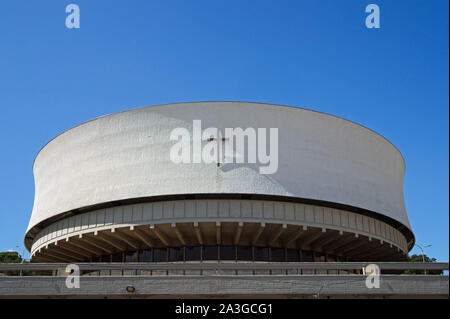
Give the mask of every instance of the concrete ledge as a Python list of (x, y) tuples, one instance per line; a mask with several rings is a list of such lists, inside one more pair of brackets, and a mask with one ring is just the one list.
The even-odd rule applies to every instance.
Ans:
[[(382, 275), (380, 289), (368, 289), (365, 285), (366, 276), (358, 275), (314, 275), (292, 276), (287, 275), (279, 276), (246, 276), (155, 276), (87, 277), (80, 277), (80, 289), (68, 289), (65, 284), (66, 277), (0, 277), (0, 298), (22, 297), (35, 298), (87, 298), (120, 297), (156, 298), (167, 297), (186, 297), (199, 298), (203, 296), (229, 298), (250, 297), (333, 297), (346, 298), (383, 297), (410, 298), (415, 297), (448, 298), (449, 292), (449, 283), (448, 276), (398, 275)], [(134, 293), (127, 293), (126, 286), (132, 286), (136, 289)]]
[[(77, 263), (81, 271), (118, 270), (160, 270), (164, 271), (175, 270), (274, 270), (293, 270), (297, 269), (320, 270), (361, 270), (373, 262), (227, 262), (205, 261), (203, 262), (177, 262), (161, 263), (157, 262), (153, 263)], [(377, 262), (376, 265), (378, 265), (382, 271), (387, 270), (449, 270), (449, 262), (420, 263), (416, 262), (412, 263), (408, 262)], [(70, 264), (66, 263), (26, 263), (22, 264), (12, 263), (0, 263), (0, 271), (17, 271), (21, 270), (36, 271), (51, 271), (60, 269), (64, 269)]]

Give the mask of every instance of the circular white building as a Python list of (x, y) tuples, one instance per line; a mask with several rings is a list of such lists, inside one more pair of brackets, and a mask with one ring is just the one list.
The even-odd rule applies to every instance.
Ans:
[[(25, 244), (34, 262), (127, 261), (155, 262), (221, 260), (269, 261), (402, 261), (415, 242), (404, 206), (403, 185), (405, 166), (401, 153), (382, 136), (362, 126), (341, 118), (300, 108), (245, 102), (200, 102), (163, 105), (135, 109), (106, 116), (79, 125), (55, 137), (37, 155), (34, 165), (36, 191), (32, 215), (25, 237)], [(182, 139), (182, 133), (189, 133), (189, 140)]]

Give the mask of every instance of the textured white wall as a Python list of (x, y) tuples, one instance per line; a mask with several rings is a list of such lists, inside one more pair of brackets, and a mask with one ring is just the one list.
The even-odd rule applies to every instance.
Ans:
[[(410, 228), (404, 204), (403, 193), (404, 163), (401, 155), (396, 148), (383, 137), (364, 127), (340, 118), (304, 109), (264, 104), (233, 102), (205, 102), (201, 103), (186, 103), (149, 107), (113, 114), (90, 121), (65, 132), (48, 143), (37, 156), (34, 167), (36, 189), (34, 206), (28, 230), (47, 218), (81, 207), (122, 199), (150, 196), (195, 193), (243, 193), (277, 195), (316, 199), (364, 208), (393, 218)], [(203, 129), (214, 126), (223, 129), (227, 127), (279, 128), (279, 167), (277, 173), (272, 175), (261, 175), (256, 164), (227, 164), (219, 168), (214, 164), (174, 164), (169, 160), (170, 148), (175, 142), (169, 140), (170, 132), (176, 127), (191, 128), (193, 119), (201, 119)]]

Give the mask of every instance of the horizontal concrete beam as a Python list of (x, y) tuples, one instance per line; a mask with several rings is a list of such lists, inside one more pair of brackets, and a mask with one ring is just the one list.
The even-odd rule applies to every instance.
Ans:
[[(98, 277), (88, 276), (80, 278), (80, 289), (70, 289), (65, 286), (66, 277), (0, 277), (0, 297), (23, 296), (40, 298), (52, 296), (58, 298), (87, 296), (91, 297), (112, 296), (156, 296), (160, 295), (181, 296), (197, 296), (201, 295), (218, 296), (266, 295), (273, 296), (279, 295), (325, 297), (330, 295), (335, 296), (406, 296), (421, 296), (448, 297), (449, 291), (448, 277), (444, 276), (390, 275), (382, 275), (380, 288), (367, 288), (365, 284), (366, 276), (356, 275), (337, 275), (333, 276), (321, 275), (299, 276), (253, 276), (242, 275), (238, 276), (166, 276), (118, 277)], [(135, 293), (128, 293), (125, 288), (129, 286), (135, 287)]]
[[(359, 270), (373, 263), (371, 262), (276, 262), (254, 263), (245, 262), (229, 263), (220, 263), (214, 262), (202, 263), (197, 263), (102, 263), (77, 263), (81, 270), (87, 271), (108, 270), (211, 270), (275, 270), (298, 269), (321, 270)], [(435, 262), (437, 263), (424, 263), (416, 262), (412, 263), (404, 262), (380, 262), (375, 264), (382, 270), (449, 270), (449, 263)], [(64, 268), (71, 263), (28, 263), (22, 264), (4, 263), (0, 263), (0, 271), (7, 271), (28, 270), (32, 271), (47, 270), (55, 270)]]

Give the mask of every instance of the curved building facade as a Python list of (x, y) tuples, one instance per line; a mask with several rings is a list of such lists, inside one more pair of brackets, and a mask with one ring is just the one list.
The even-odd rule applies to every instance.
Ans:
[[(39, 152), (34, 163), (35, 197), (32, 215), (25, 237), (25, 244), (34, 262), (111, 261), (175, 262), (217, 260), (275, 261), (402, 261), (415, 242), (405, 209), (403, 194), (404, 161), (398, 150), (382, 136), (358, 124), (334, 116), (299, 108), (246, 102), (197, 102), (146, 107), (105, 116), (74, 127), (53, 139)], [(173, 161), (174, 146), (183, 141), (174, 138), (176, 132), (190, 132), (192, 139), (188, 141), (190, 161)], [(276, 164), (269, 173), (260, 168), (269, 165), (267, 159), (256, 150), (257, 160), (251, 160), (252, 141), (260, 148), (265, 145), (265, 155), (271, 153)], [(239, 139), (227, 135), (205, 136), (208, 128), (222, 132), (240, 129), (246, 134), (239, 149)], [(198, 151), (212, 150), (217, 142), (217, 160), (208, 162), (197, 156)], [(200, 138), (196, 140), (196, 131), (201, 122)], [(272, 135), (271, 129), (277, 129), (276, 140)], [(231, 150), (232, 158), (227, 158), (227, 150)]]

